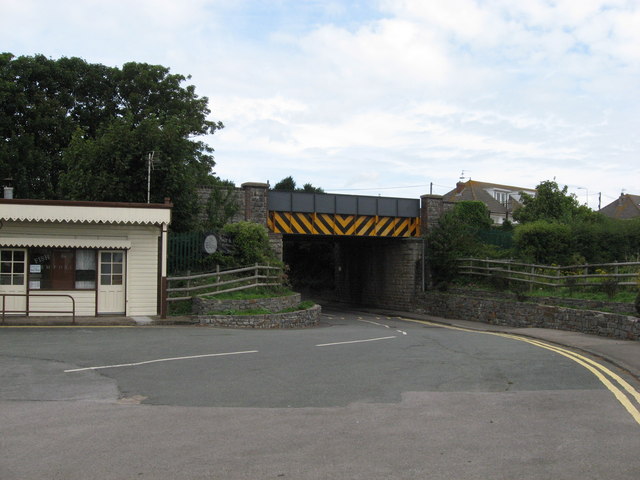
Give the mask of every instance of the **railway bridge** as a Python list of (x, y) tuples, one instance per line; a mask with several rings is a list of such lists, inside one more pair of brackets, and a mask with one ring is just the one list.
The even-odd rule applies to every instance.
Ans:
[(272, 191), (266, 183), (246, 183), (236, 192), (240, 212), (233, 221), (245, 220), (265, 225), (269, 231), (272, 244), (289, 268), (290, 279), (296, 290), (308, 291), (314, 295), (352, 304), (382, 307), (409, 307), (417, 294), (423, 290), (425, 266), (423, 233), (435, 223), (445, 207), (439, 195), (424, 195), (419, 199), (372, 196)]

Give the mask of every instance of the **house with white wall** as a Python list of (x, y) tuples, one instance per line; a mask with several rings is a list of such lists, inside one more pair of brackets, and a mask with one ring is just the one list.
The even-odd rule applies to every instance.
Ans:
[(143, 316), (166, 315), (167, 239), (168, 227), (171, 220), (171, 204), (149, 204), (104, 202), (56, 201), (6, 198), (0, 200), (0, 307), (4, 314), (31, 315), (68, 315), (89, 316), (108, 315)]
[(500, 225), (506, 220), (513, 221), (513, 212), (522, 206), (522, 192), (532, 196), (536, 196), (536, 190), (528, 188), (476, 181), (470, 179), (465, 182), (458, 182), (455, 189), (443, 195), (444, 201), (454, 203), (462, 201), (479, 201), (485, 204), (490, 212), (490, 216), (494, 224)]

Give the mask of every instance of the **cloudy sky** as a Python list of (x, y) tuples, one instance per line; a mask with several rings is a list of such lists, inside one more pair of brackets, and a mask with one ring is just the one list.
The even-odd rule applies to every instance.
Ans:
[(530, 188), (553, 178), (595, 209), (601, 192), (603, 207), (624, 192), (640, 195), (640, 0), (107, 0), (0, 0), (0, 49), (17, 55), (78, 56), (92, 63), (118, 66), (130, 61), (165, 65), (174, 73), (189, 75), (198, 95), (210, 98), (211, 119), (222, 121), (226, 128), (206, 140), (216, 149), (216, 174), (239, 184), (247, 181), (275, 182), (291, 174), (300, 185), (309, 182), (330, 192), (416, 198), (425, 193), (443, 194), (453, 188), (460, 177)]

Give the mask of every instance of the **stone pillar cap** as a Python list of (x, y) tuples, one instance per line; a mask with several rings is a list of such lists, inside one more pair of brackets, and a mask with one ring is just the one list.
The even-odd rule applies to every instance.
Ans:
[(251, 188), (249, 187), (256, 188), (269, 188), (269, 184), (265, 183), (255, 182), (248, 182), (241, 184), (242, 189), (243, 188)]

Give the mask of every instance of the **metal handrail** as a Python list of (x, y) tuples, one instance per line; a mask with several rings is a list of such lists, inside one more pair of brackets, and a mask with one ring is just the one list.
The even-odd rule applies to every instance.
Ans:
[[(23, 313), (28, 316), (31, 313), (58, 313), (63, 314), (72, 313), (72, 324), (75, 324), (76, 311), (75, 306), (75, 300), (73, 296), (68, 294), (16, 294), (0, 293), (2, 297), (2, 324), (5, 324), (5, 317), (6, 313), (14, 313), (18, 314)], [(72, 310), (68, 311), (64, 310), (57, 310), (53, 311), (49, 310), (30, 310), (28, 300), (26, 303), (26, 309), (14, 310), (6, 311), (6, 296), (19, 297), (66, 297), (72, 300)]]

